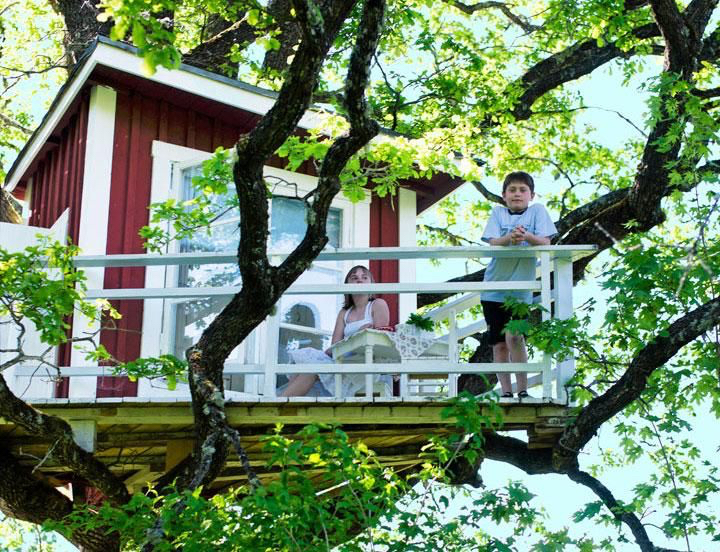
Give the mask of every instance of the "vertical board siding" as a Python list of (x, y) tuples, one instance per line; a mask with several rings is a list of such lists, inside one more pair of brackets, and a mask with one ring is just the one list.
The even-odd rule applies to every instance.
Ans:
[[(399, 243), (399, 216), (395, 205), (396, 197), (388, 195), (381, 198), (373, 194), (370, 206), (370, 234), (369, 243), (370, 247), (397, 247)], [(370, 269), (376, 281), (386, 283), (394, 283), (399, 281), (399, 260), (385, 260), (381, 261), (370, 260)], [(399, 305), (398, 296), (385, 294), (380, 296), (387, 301), (390, 312), (390, 326), (399, 323)]]
[(57, 146), (46, 152), (34, 170), (27, 178), (32, 178), (31, 215), (29, 225), (49, 228), (66, 209), (70, 209), (68, 236), (73, 243), (77, 243), (79, 235), (79, 221), (81, 205), (83, 170), (81, 159), (84, 159), (89, 98), (84, 96), (75, 114), (70, 117), (67, 125), (60, 134)]
[[(83, 179), (83, 161), (85, 154), (89, 100), (89, 94), (83, 94), (74, 113), (69, 116), (67, 124), (56, 139), (56, 146), (43, 154), (33, 171), (27, 175), (27, 180), (32, 179), (31, 210), (29, 225), (49, 228), (65, 210), (69, 208), (68, 238), (71, 243), (78, 243)], [(61, 366), (70, 365), (71, 346), (63, 343), (58, 349), (58, 361)], [(56, 390), (57, 396), (67, 397), (68, 381), (66, 377), (58, 383)], [(67, 336), (72, 335), (72, 329), (68, 329)]]

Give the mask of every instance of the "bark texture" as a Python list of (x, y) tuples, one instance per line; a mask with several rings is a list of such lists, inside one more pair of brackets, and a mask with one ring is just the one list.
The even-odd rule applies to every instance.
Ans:
[(14, 206), (15, 201), (9, 193), (2, 188), (0, 188), (0, 222), (3, 222), (15, 224), (22, 224), (22, 219)]

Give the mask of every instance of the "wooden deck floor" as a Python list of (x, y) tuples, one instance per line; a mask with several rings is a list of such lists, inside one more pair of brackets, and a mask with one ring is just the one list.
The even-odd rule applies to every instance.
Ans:
[[(352, 439), (361, 440), (376, 453), (382, 462), (400, 469), (420, 464), (419, 452), (432, 434), (446, 434), (454, 430), (452, 424), (440, 416), (446, 403), (428, 400), (373, 399), (357, 398), (344, 400), (295, 398), (289, 399), (266, 399), (259, 401), (227, 402), (226, 409), (230, 424), (238, 429), (251, 462), (261, 479), (274, 477), (273, 471), (265, 468), (266, 454), (262, 449), (261, 437), (269, 433), (278, 422), (284, 424), (283, 433), (291, 436), (304, 425), (313, 422), (340, 424)], [(93, 402), (64, 399), (52, 399), (34, 403), (37, 408), (69, 421), (87, 442), (94, 443), (96, 455), (124, 479), (131, 491), (157, 478), (184, 458), (192, 448), (193, 430), (191, 407), (187, 401), (151, 401), (135, 398), (99, 399)], [(528, 399), (521, 402), (500, 402), (504, 419), (503, 430), (523, 430), (527, 433), (530, 448), (542, 448), (552, 445), (560, 435), (570, 416), (569, 407), (537, 399)], [(22, 428), (0, 419), (0, 439), (25, 465), (36, 466), (46, 456), (51, 442), (27, 434)], [(230, 460), (211, 490), (216, 490), (243, 483), (245, 476), (239, 462)], [(57, 483), (72, 479), (69, 469), (48, 457), (38, 470)]]

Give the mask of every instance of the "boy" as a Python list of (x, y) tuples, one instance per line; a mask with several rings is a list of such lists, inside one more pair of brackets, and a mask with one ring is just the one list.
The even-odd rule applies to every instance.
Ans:
[[(556, 229), (545, 207), (540, 204), (529, 205), (534, 197), (534, 180), (528, 173), (517, 171), (509, 174), (504, 178), (502, 196), (506, 206), (495, 206), (481, 239), (493, 246), (508, 246), (549, 245)], [(504, 327), (512, 318), (512, 313), (502, 305), (507, 297), (529, 304), (532, 300), (532, 291), (488, 291), (481, 294), (484, 317), (488, 324), (493, 351), (493, 363), (527, 362), (528, 356), (523, 336), (504, 332)], [(536, 277), (536, 259), (532, 257), (519, 258), (493, 258), (485, 272), (484, 281), (534, 281)], [(513, 397), (509, 373), (498, 374), (503, 397)], [(527, 397), (527, 373), (517, 373), (516, 378), (519, 399)]]

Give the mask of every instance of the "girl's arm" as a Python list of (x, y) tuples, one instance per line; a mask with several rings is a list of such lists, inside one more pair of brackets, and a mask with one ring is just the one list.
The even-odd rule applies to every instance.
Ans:
[(343, 339), (344, 329), (345, 323), (344, 321), (345, 309), (341, 309), (337, 317), (335, 327), (332, 336), (331, 340), (331, 344), (335, 344)]
[[(345, 324), (344, 319), (345, 309), (341, 309), (337, 317), (335, 327), (331, 339), (331, 345), (332, 345), (342, 340), (344, 336), (344, 328)], [(324, 351), (327, 356), (332, 357), (332, 352), (330, 347)]]
[(389, 326), (390, 315), (389, 317), (389, 308), (385, 300), (379, 298), (372, 301), (372, 313), (373, 323), (372, 327), (377, 328)]

